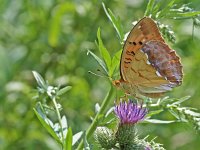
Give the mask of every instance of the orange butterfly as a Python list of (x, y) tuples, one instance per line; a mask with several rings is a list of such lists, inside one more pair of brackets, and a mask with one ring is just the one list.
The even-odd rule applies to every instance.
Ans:
[(121, 79), (114, 81), (114, 85), (115, 85), (123, 89), (127, 94), (131, 94), (139, 98), (145, 96), (154, 98), (162, 96), (165, 92), (170, 90), (175, 87), (181, 85), (183, 76), (182, 70), (182, 66), (179, 58), (175, 52), (167, 45), (162, 37), (156, 24), (150, 17), (145, 17), (139, 21), (133, 28), (126, 39), (121, 57), (120, 67), (120, 71)]

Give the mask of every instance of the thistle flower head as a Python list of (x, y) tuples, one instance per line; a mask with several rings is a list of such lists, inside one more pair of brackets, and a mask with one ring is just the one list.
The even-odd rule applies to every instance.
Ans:
[(114, 110), (117, 116), (120, 120), (120, 124), (134, 124), (141, 120), (143, 120), (145, 116), (147, 113), (147, 108), (143, 108), (142, 105), (143, 104), (134, 103), (133, 101), (129, 100), (128, 102), (124, 101), (122, 103), (122, 101), (119, 103), (120, 104), (115, 106), (115, 110)]
[(110, 149), (115, 146), (116, 142), (114, 133), (109, 129), (106, 127), (97, 127), (96, 131), (95, 132), (94, 136), (97, 142), (101, 147), (106, 149)]

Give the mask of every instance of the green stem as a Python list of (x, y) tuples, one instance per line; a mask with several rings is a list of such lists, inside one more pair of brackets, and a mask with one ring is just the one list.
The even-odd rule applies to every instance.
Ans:
[[(90, 126), (86, 132), (86, 139), (89, 139), (92, 134), (95, 130), (98, 124), (98, 120), (99, 116), (100, 115), (105, 111), (106, 107), (109, 103), (113, 96), (114, 90), (114, 89), (111, 84), (111, 88), (107, 95), (103, 101), (99, 111), (98, 112), (93, 120), (93, 121)], [(78, 150), (82, 150), (83, 148), (83, 142), (82, 140), (77, 149)]]
[(56, 112), (58, 119), (61, 130), (62, 142), (62, 149), (64, 146), (64, 142), (65, 144), (64, 140), (65, 141), (63, 129), (61, 120), (61, 116), (59, 111), (57, 102), (56, 101), (55, 96), (53, 99), (54, 107), (55, 105)]

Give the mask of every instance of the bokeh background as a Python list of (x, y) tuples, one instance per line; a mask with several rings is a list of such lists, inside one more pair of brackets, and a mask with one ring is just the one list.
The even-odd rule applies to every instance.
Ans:
[[(68, 123), (72, 128), (74, 133), (87, 128), (90, 122), (90, 116), (94, 115), (94, 104), (97, 102), (101, 103), (102, 99), (106, 94), (109, 88), (109, 82), (105, 79), (89, 74), (88, 71), (96, 71), (99, 66), (92, 57), (86, 55), (88, 49), (92, 50), (95, 54), (99, 55), (95, 42), (97, 29), (101, 26), (102, 38), (109, 52), (113, 54), (121, 48), (116, 33), (104, 12), (100, 1), (96, 0), (36, 0), (0, 0), (0, 149), (7, 150), (57, 149), (58, 147), (47, 132), (43, 128), (32, 111), (36, 101), (32, 98), (35, 94), (36, 84), (31, 71), (35, 70), (41, 74), (46, 80), (53, 85), (71, 85), (72, 89), (62, 97), (60, 102), (64, 109), (62, 113), (67, 115)], [(177, 52), (181, 58), (184, 68), (184, 81), (182, 86), (167, 94), (169, 96), (178, 98), (191, 95), (191, 99), (183, 104), (200, 109), (200, 29), (196, 28), (192, 38), (192, 20), (161, 20), (171, 26), (174, 31), (177, 38), (176, 44), (171, 45)], [(200, 136), (190, 125), (181, 123), (166, 125), (145, 125), (143, 132), (150, 135), (150, 139), (157, 136), (156, 142), (163, 143), (165, 148), (171, 150), (197, 150), (200, 146)], [(111, 9), (115, 15), (120, 16), (125, 32), (128, 32), (132, 27), (131, 22), (142, 18), (147, 4), (147, 0), (115, 0), (113, 1), (105, 1), (105, 5)], [(182, 0), (181, 3), (186, 3), (191, 2), (191, 7), (200, 10), (199, 0)], [(161, 113), (161, 117), (168, 119), (172, 119), (170, 115)]]

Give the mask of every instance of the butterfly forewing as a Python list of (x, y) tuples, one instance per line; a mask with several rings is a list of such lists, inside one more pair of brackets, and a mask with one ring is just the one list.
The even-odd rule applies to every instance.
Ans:
[(146, 17), (142, 19), (141, 19), (134, 27), (129, 34), (125, 42), (123, 49), (124, 49), (122, 53), (120, 66), (121, 76), (124, 79), (122, 80), (126, 80), (126, 71), (127, 65), (131, 60), (137, 52), (143, 45), (145, 43), (151, 40), (155, 40), (164, 41), (161, 35), (160, 34), (156, 24), (153, 20), (147, 17)]

